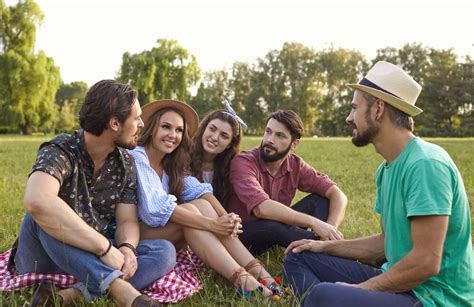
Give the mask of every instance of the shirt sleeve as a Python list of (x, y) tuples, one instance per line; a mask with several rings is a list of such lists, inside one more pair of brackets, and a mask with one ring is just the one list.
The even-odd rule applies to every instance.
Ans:
[(231, 162), (229, 179), (235, 194), (246, 209), (248, 214), (251, 215), (253, 210), (264, 201), (270, 199), (269, 195), (264, 191), (258, 179), (259, 173), (258, 167), (255, 161), (251, 161), (249, 158), (238, 154)]
[(149, 164), (148, 158), (141, 152), (135, 150), (130, 152), (134, 158), (137, 170), (137, 178), (138, 212), (139, 218), (147, 225), (151, 227), (162, 227), (168, 222), (177, 204), (177, 200), (175, 196), (167, 193), (164, 189), (160, 178), (158, 175)]
[(136, 166), (133, 158), (127, 152), (122, 153), (122, 157), (125, 169), (126, 179), (125, 185), (120, 198), (120, 203), (127, 204), (132, 204), (136, 205), (138, 201), (137, 198), (137, 175)]
[(299, 159), (299, 176), (298, 189), (304, 192), (313, 193), (317, 194), (324, 197), (328, 189), (335, 184), (326, 174), (319, 172), (307, 163), (301, 159)]
[(181, 195), (181, 200), (184, 202), (188, 202), (199, 198), (203, 195), (207, 193), (211, 193), (213, 192), (212, 185), (208, 183), (202, 183), (196, 178), (192, 176), (185, 176), (184, 179), (184, 186), (183, 191)]
[(436, 160), (424, 159), (416, 162), (407, 174), (406, 182), (404, 186), (406, 193), (405, 202), (407, 217), (429, 215), (450, 215), (454, 196), (453, 193), (454, 178), (453, 173), (448, 165)]
[(59, 147), (53, 144), (49, 144), (40, 148), (37, 156), (36, 161), (32, 168), (30, 175), (36, 171), (40, 171), (48, 174), (56, 178), (59, 182), (60, 186), (62, 186), (64, 178), (66, 178), (70, 175), (72, 167), (71, 162), (64, 151)]

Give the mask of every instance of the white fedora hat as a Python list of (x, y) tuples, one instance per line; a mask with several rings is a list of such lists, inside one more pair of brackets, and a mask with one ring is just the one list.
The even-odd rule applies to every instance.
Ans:
[(398, 67), (388, 62), (383, 61), (379, 61), (370, 69), (365, 77), (357, 84), (347, 84), (351, 88), (366, 92), (385, 101), (394, 107), (411, 116), (415, 116), (423, 112), (423, 110), (415, 106), (416, 101), (422, 89), (423, 88), (404, 71)]

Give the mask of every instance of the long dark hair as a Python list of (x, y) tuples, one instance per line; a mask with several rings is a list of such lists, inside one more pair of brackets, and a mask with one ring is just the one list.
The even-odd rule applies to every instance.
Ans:
[(214, 194), (219, 201), (225, 206), (229, 196), (231, 187), (229, 179), (230, 163), (233, 157), (240, 152), (240, 145), (242, 137), (242, 129), (240, 124), (229, 114), (224, 110), (219, 110), (208, 113), (200, 123), (193, 139), (191, 169), (192, 175), (199, 179), (202, 183), (203, 179), (202, 174), (202, 163), (204, 151), (202, 144), (202, 137), (210, 121), (218, 119), (228, 123), (232, 129), (232, 139), (229, 147), (215, 157), (213, 163), (213, 170), (214, 170), (212, 183)]
[(189, 169), (190, 165), (190, 156), (191, 140), (184, 117), (179, 111), (173, 108), (166, 108), (156, 111), (145, 124), (144, 128), (141, 131), (138, 143), (139, 146), (147, 146), (155, 136), (158, 128), (157, 126), (162, 115), (171, 111), (177, 113), (183, 118), (184, 124), (184, 129), (181, 142), (175, 150), (163, 158), (163, 168), (169, 176), (169, 193), (177, 197), (179, 203), (182, 203), (181, 196), (184, 186), (184, 176), (190, 173)]

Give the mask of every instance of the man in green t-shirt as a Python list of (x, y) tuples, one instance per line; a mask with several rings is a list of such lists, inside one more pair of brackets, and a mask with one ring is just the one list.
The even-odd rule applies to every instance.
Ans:
[[(438, 146), (424, 141), (413, 134), (413, 117), (423, 112), (415, 104), (422, 87), (400, 68), (387, 62), (379, 61), (358, 84), (349, 84), (355, 90), (351, 112), (345, 121), (353, 127), (352, 143), (359, 147), (372, 143), (377, 151), (385, 160), (376, 171), (376, 198), (375, 211), (381, 215), (381, 233), (355, 240), (329, 241), (302, 240), (293, 242), (286, 250), (285, 270), (287, 277), (297, 292), (305, 298), (304, 305), (333, 306), (471, 306), (474, 302), (474, 278), (470, 212), (469, 205), (462, 178), (455, 164), (445, 150)], [(373, 265), (382, 259), (386, 261), (379, 270)]]

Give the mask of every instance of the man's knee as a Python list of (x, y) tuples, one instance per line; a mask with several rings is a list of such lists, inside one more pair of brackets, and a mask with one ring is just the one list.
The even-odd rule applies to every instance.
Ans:
[(297, 206), (298, 204), (305, 205), (314, 206), (329, 207), (329, 199), (323, 196), (313, 193), (314, 194), (310, 194), (305, 197), (296, 204), (294, 205)]
[(30, 213), (27, 212), (24, 217), (22, 224), (22, 231), (28, 233), (26, 234), (36, 233), (38, 229), (39, 226), (38, 225), (32, 217)]
[(164, 269), (169, 268), (170, 271), (176, 263), (176, 250), (173, 244), (167, 240), (141, 240), (137, 248), (139, 255), (145, 255), (148, 257), (155, 259), (160, 260), (160, 263)]
[(285, 273), (288, 278), (293, 278), (292, 275), (296, 272), (311, 270), (311, 263), (317, 262), (321, 263), (322, 262), (320, 258), (325, 256), (324, 254), (309, 252), (311, 251), (305, 251), (300, 253), (296, 253), (290, 252), (284, 260), (284, 265)]
[[(274, 237), (278, 237), (285, 236), (287, 235), (289, 231), (291, 231), (292, 226), (281, 222), (270, 220), (262, 220), (257, 222), (257, 223), (261, 223), (259, 228), (257, 228), (256, 233), (264, 233), (269, 234)], [(245, 229), (245, 224), (244, 226), (244, 231)]]
[(284, 260), (284, 265), (285, 269), (287, 268), (291, 268), (300, 266), (301, 264), (301, 253), (296, 253), (290, 252), (286, 257)]

